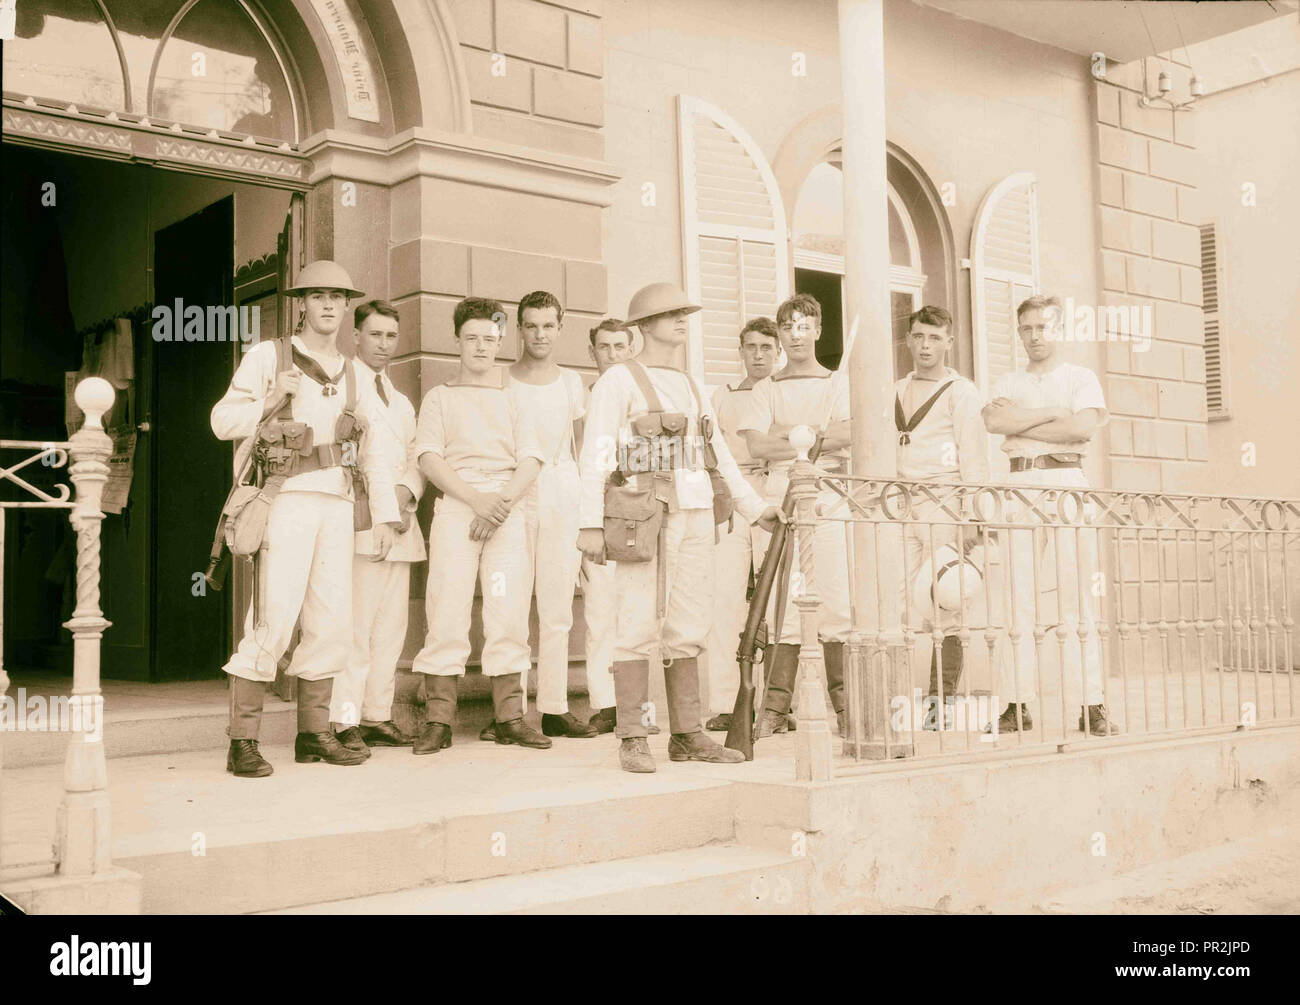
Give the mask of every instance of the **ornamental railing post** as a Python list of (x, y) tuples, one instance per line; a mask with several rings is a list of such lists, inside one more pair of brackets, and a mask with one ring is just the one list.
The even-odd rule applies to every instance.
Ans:
[(71, 735), (64, 766), (64, 793), (58, 811), (56, 830), (58, 873), (67, 876), (86, 876), (107, 871), (111, 866), (110, 818), (106, 763), (103, 744), (103, 705), (100, 684), (100, 646), (104, 629), (110, 626), (100, 609), (100, 561), (101, 501), (108, 475), (112, 441), (103, 428), (100, 417), (113, 405), (114, 391), (102, 378), (89, 378), (76, 385), (75, 401), (87, 417), (83, 427), (70, 438), (70, 477), (76, 492), (70, 519), (77, 536), (76, 559), (76, 607), (65, 627), (72, 631), (74, 643), (74, 676), (70, 710)]
[(809, 427), (797, 427), (790, 433), (790, 442), (799, 454), (791, 469), (792, 494), (794, 498), (796, 550), (798, 558), (799, 589), (793, 598), (800, 611), (799, 696), (796, 743), (796, 779), (800, 781), (822, 781), (831, 779), (833, 754), (825, 697), (823, 654), (818, 632), (820, 599), (816, 590), (814, 547), (816, 524), (814, 508), (818, 493), (815, 471), (807, 453), (816, 439)]

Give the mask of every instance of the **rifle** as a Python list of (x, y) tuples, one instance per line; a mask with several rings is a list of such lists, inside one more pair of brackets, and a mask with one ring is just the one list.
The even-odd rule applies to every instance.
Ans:
[[(788, 522), (793, 513), (794, 499), (791, 486), (787, 490), (781, 508), (783, 519), (774, 531), (757, 577), (737, 655), (740, 673), (740, 682), (724, 746), (741, 751), (747, 760), (752, 760), (756, 729), (755, 690), (753, 668), (756, 661), (765, 658), (769, 635), (765, 620), (768, 603), (781, 565), (785, 564), (782, 587), (784, 593), (789, 558), (785, 558), (790, 528)], [(855, 317), (844, 343), (836, 373), (843, 369), (851, 353), (859, 327), (859, 317)], [(810, 461), (816, 461), (820, 455), (825, 431), (830, 422), (829, 411), (808, 454)], [(764, 705), (769, 675), (764, 673)], [(783, 614), (783, 603), (776, 612), (779, 619)], [(777, 623), (778, 638), (781, 625)]]
[[(747, 760), (752, 760), (755, 735), (755, 686), (753, 678), (753, 664), (765, 658), (768, 647), (769, 632), (766, 622), (767, 607), (782, 564), (790, 529), (788, 522), (793, 513), (794, 497), (791, 489), (787, 489), (781, 509), (784, 518), (773, 532), (757, 577), (737, 655), (740, 672), (740, 682), (724, 746), (743, 752)], [(820, 433), (809, 455), (814, 461), (821, 450), (822, 438)], [(764, 701), (766, 697), (768, 676), (764, 673)]]

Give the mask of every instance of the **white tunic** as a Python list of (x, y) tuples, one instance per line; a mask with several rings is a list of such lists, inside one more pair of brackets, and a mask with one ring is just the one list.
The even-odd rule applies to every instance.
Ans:
[[(1026, 408), (1064, 407), (1075, 413), (1088, 408), (1098, 409), (1100, 414), (1099, 427), (1107, 424), (1109, 417), (1100, 383), (1093, 371), (1072, 363), (1062, 362), (1047, 372), (1011, 371), (998, 378), (990, 394), (993, 399), (1005, 397)], [(1075, 443), (1060, 443), (1044, 441), (1025, 435), (1004, 436), (1002, 448), (1010, 456), (1032, 458), (1046, 454), (1062, 452), (1084, 453), (1090, 441), (1086, 440)]]
[(544, 458), (543, 464), (553, 465), (566, 462), (576, 463), (576, 447), (573, 440), (573, 423), (585, 415), (585, 390), (578, 372), (560, 369), (560, 379), (541, 385), (528, 383), (511, 376), (511, 390), (516, 397), (525, 402), (535, 421), (536, 438)]
[[(238, 440), (252, 436), (261, 421), (265, 400), (275, 384), (277, 368), (277, 346), (271, 340), (253, 346), (243, 357), (227, 391), (211, 410), (210, 425), (219, 439)], [(369, 429), (382, 420), (376, 409), (378, 398), (359, 386), (356, 413), (366, 427), (358, 460), (367, 480), (373, 523), (399, 522), (390, 463), (382, 438), (369, 436)], [(316, 447), (336, 442), (336, 425), (347, 399), (342, 381), (335, 394), (325, 396), (323, 386), (303, 375), (298, 392), (291, 397), (291, 420), (309, 424)], [(285, 479), (281, 492), (318, 492), (353, 499), (351, 472), (345, 467), (336, 466), (296, 475)], [(320, 354), (310, 351), (302, 339), (293, 335), (292, 346), (318, 362), (326, 374), (338, 374), (347, 358), (339, 354)]]
[[(609, 474), (617, 467), (619, 445), (634, 442), (630, 419), (648, 412), (648, 405), (627, 365), (615, 365), (605, 372), (592, 387), (580, 460), (582, 487), (580, 517), (582, 528), (598, 528), (603, 525), (605, 484)], [(710, 442), (717, 456), (718, 468), (732, 493), (739, 514), (752, 524), (765, 510), (761, 499), (744, 479), (723, 436), (719, 433), (715, 416), (696, 383), (696, 393), (691, 392), (689, 376), (671, 367), (645, 366), (646, 372), (664, 410), (686, 415), (691, 436), (699, 430), (700, 409), (696, 401), (701, 401), (714, 426)], [(698, 451), (690, 451), (691, 466), (674, 469), (673, 478), (677, 505), (682, 510), (713, 509), (713, 493), (709, 473), (700, 464)]]
[[(805, 424), (815, 433), (821, 431), (827, 423), (850, 419), (850, 400), (847, 376), (841, 373), (828, 373), (821, 375), (772, 376), (762, 379), (754, 385), (746, 412), (740, 423), (740, 433), (751, 430), (766, 434), (774, 424), (790, 428)], [(781, 461), (769, 461), (766, 494), (769, 499), (782, 498), (788, 485), (789, 472), (793, 459)], [(848, 460), (848, 448), (824, 452), (819, 459), (819, 466), (829, 470), (845, 470)]]
[(898, 473), (900, 478), (911, 480), (934, 480), (979, 483), (989, 480), (985, 427), (980, 413), (984, 403), (976, 385), (949, 367), (938, 381), (919, 380), (914, 371), (895, 384), (897, 400), (901, 403), (905, 422), (910, 421), (918, 408), (951, 379), (952, 384), (935, 403), (927, 414), (908, 435), (909, 442), (898, 446)]

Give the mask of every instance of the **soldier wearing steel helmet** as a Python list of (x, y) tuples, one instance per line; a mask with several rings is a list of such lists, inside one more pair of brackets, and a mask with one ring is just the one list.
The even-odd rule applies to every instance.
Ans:
[(400, 522), (390, 461), (381, 443), (365, 432), (378, 419), (373, 392), (358, 382), (355, 362), (340, 354), (335, 340), (349, 300), (363, 297), (341, 265), (323, 260), (308, 264), (286, 293), (302, 299), (303, 313), (287, 345), (278, 340), (260, 343), (245, 354), (224, 397), (212, 408), (211, 425), (218, 438), (237, 441), (256, 435), (266, 496), (272, 496), (257, 576), (259, 603), (250, 609), (243, 638), (224, 669), (231, 678), (228, 770), (241, 777), (264, 777), (274, 770), (257, 749), (264, 695), (299, 621), (303, 634), (286, 672), (299, 680), (295, 761), (349, 765), (363, 762), (367, 755), (344, 746), (329, 728), (333, 678), (345, 670), (350, 645), (355, 479), (358, 466), (367, 483), (375, 553), (382, 557), (392, 547)]
[[(712, 615), (712, 574), (715, 538), (714, 489), (705, 458), (710, 447), (740, 516), (771, 531), (780, 519), (775, 508), (766, 506), (740, 473), (700, 386), (676, 365), (688, 336), (689, 315), (701, 309), (672, 283), (656, 283), (639, 290), (631, 300), (628, 323), (638, 326), (644, 343), (637, 358), (610, 366), (593, 385), (587, 414), (580, 463), (581, 480), (579, 549), (592, 561), (604, 561), (608, 550), (605, 535), (605, 491), (612, 474), (634, 486), (653, 486), (665, 505), (658, 543), (649, 560), (619, 561), (614, 578), (617, 612), (617, 637), (613, 668), (621, 767), (634, 773), (657, 770), (646, 739), (654, 714), (648, 697), (651, 654), (662, 656), (671, 730), (668, 754), (673, 761), (741, 761), (744, 755), (716, 744), (702, 730), (697, 656), (706, 643)], [(668, 456), (667, 466), (649, 470), (633, 461), (644, 439), (672, 440), (674, 434), (687, 450), (651, 448), (656, 457)]]

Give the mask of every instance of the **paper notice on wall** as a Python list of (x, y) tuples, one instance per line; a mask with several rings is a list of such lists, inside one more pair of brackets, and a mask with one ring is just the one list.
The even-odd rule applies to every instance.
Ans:
[(114, 432), (113, 437), (113, 451), (108, 461), (109, 471), (103, 494), (102, 511), (108, 514), (120, 514), (128, 502), (133, 470), (133, 462), (137, 437), (134, 431), (128, 432)]
[(374, 70), (356, 21), (344, 0), (312, 0), (312, 6), (330, 38), (344, 87), (349, 118), (378, 123), (380, 119)]

